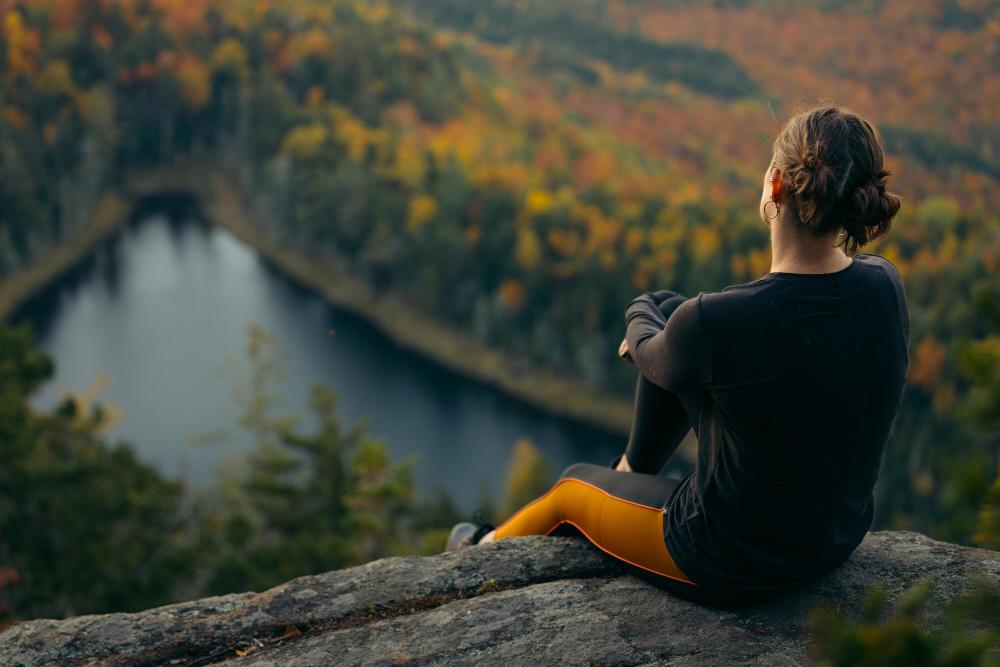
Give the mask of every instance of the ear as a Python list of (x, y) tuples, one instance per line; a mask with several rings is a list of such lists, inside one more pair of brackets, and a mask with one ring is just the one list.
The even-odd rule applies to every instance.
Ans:
[(770, 182), (771, 180), (772, 187), (771, 198), (776, 204), (780, 202), (783, 191), (783, 185), (781, 173), (779, 169), (775, 168), (772, 171)]

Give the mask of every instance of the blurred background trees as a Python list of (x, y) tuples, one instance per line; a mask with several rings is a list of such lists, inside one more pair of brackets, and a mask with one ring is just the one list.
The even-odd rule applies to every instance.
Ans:
[[(329, 262), (516, 357), (628, 398), (635, 375), (614, 356), (624, 306), (637, 292), (667, 288), (691, 295), (758, 278), (769, 270), (767, 235), (753, 207), (779, 123), (801, 102), (825, 97), (869, 114), (882, 131), (903, 209), (889, 238), (865, 249), (885, 255), (899, 267), (907, 287), (912, 331), (910, 380), (878, 485), (877, 527), (911, 527), (941, 538), (997, 546), (997, 427), (1000, 128), (997, 123), (997, 3), (986, 0), (789, 3), (596, 0), (526, 3), (509, 0), (260, 0), (256, 2), (0, 0), (0, 279), (18, 274), (82, 226), (98, 194), (145, 167), (201, 160), (238, 178), (266, 214), (262, 237), (315, 262)], [(114, 608), (124, 589), (138, 591), (123, 608), (149, 605), (184, 580), (212, 590), (267, 584), (294, 550), (305, 568), (332, 567), (438, 540), (450, 503), (437, 499), (438, 522), (414, 513), (406, 466), (390, 464), (380, 446), (337, 422), (334, 396), (318, 389), (310, 409), (313, 428), (303, 430), (263, 401), (246, 412), (262, 446), (244, 476), (228, 480), (215, 496), (195, 499), (99, 435), (102, 416), (71, 402), (52, 414), (32, 414), (25, 399), (48, 371), (23, 334), (5, 333), (1, 449), (0, 587), (17, 613), (65, 613)], [(84, 537), (132, 543), (97, 564), (76, 563), (64, 546)], [(118, 568), (125, 579), (85, 594), (60, 577), (65, 572)], [(513, 474), (509, 505), (553, 471)], [(130, 582), (153, 552), (166, 567), (163, 581)], [(33, 601), (24, 582), (43, 570), (52, 574), (50, 592)], [(226, 561), (229, 580), (206, 569), (192, 575), (193, 552), (201, 563)], [(105, 486), (112, 467), (129, 493), (125, 502)], [(515, 456), (531, 471), (541, 466), (522, 445)], [(18, 511), (36, 512), (29, 529), (15, 519)], [(307, 524), (338, 544), (309, 539)], [(318, 489), (317, 469), (338, 482)]]

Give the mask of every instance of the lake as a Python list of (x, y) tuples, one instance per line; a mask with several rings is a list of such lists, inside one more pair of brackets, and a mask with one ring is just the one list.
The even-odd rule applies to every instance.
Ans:
[(287, 371), (282, 411), (305, 412), (312, 383), (326, 383), (339, 393), (338, 411), (346, 426), (365, 419), (370, 434), (386, 443), (394, 461), (416, 456), (415, 478), (418, 490), (425, 495), (438, 487), (448, 491), (462, 510), (471, 511), (484, 493), (499, 494), (514, 443), (529, 438), (557, 471), (578, 460), (605, 464), (624, 449), (626, 437), (547, 413), (481, 383), (459, 375), (395, 344), (371, 325), (288, 279), (226, 230), (197, 219), (182, 207), (143, 207), (119, 233), (22, 307), (13, 320), (32, 322), (39, 345), (56, 360), (56, 375), (32, 398), (36, 407), (49, 408), (67, 391), (81, 391), (103, 378), (104, 387), (97, 399), (122, 413), (107, 435), (132, 442), (140, 458), (196, 487), (213, 481), (220, 466), (231, 467), (253, 446), (251, 436), (236, 429), (239, 408), (233, 397), (234, 375), (225, 369), (232, 359), (243, 359), (250, 325), (256, 324), (274, 334)]

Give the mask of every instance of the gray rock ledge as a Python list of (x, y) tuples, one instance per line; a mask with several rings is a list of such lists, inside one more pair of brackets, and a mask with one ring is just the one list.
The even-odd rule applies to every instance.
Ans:
[(879, 582), (893, 598), (922, 576), (933, 576), (937, 582), (927, 623), (934, 625), (933, 611), (945, 600), (971, 587), (977, 575), (1000, 587), (1000, 553), (939, 542), (913, 532), (871, 532), (850, 560), (839, 570), (812, 587), (762, 605), (735, 611), (704, 607), (673, 597), (633, 576), (583, 541), (566, 538), (524, 537), (431, 557), (389, 558), (345, 570), (299, 578), (265, 592), (234, 594), (167, 606), (136, 613), (84, 616), (63, 620), (36, 620), (15, 625), (0, 634), (0, 665), (14, 667), (44, 665), (198, 665), (228, 663), (251, 665), (496, 664), (710, 665), (714, 664), (797, 665), (808, 662), (803, 625), (812, 606), (825, 602), (853, 615), (861, 609), (868, 587)]

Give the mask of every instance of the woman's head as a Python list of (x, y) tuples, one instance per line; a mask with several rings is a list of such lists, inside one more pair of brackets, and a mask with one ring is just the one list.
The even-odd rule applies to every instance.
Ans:
[(780, 206), (788, 208), (793, 223), (803, 225), (819, 237), (842, 229), (845, 236), (843, 243), (849, 252), (885, 234), (900, 206), (899, 198), (886, 190), (886, 180), (890, 173), (884, 167), (884, 154), (877, 132), (870, 122), (855, 113), (832, 106), (823, 106), (797, 114), (788, 121), (774, 142), (774, 155), (765, 189), (765, 199), (772, 199)]

